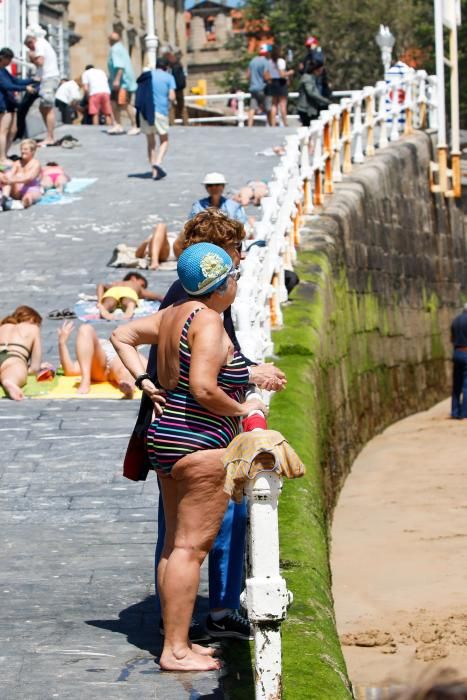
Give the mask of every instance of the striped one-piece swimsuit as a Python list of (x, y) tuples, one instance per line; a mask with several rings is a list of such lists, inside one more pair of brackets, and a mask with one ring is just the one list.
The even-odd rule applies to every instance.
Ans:
[[(146, 442), (148, 455), (152, 468), (167, 475), (175, 463), (184, 456), (198, 450), (225, 448), (240, 431), (240, 417), (217, 416), (198, 403), (189, 391), (189, 375), (191, 355), (187, 339), (189, 328), (194, 317), (204, 307), (200, 307), (192, 312), (185, 323), (181, 334), (179, 346), (179, 378), (176, 388), (165, 391), (166, 402), (162, 415), (157, 417), (148, 428)], [(236, 350), (232, 361), (222, 367), (218, 375), (218, 385), (231, 398), (237, 401), (241, 401), (249, 381), (247, 365), (243, 357)]]

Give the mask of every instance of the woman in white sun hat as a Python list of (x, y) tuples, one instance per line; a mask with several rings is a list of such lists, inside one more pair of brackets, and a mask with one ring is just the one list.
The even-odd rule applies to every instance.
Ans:
[(238, 221), (245, 225), (248, 225), (248, 218), (244, 209), (240, 204), (231, 199), (226, 198), (223, 194), (227, 181), (224, 175), (218, 172), (210, 172), (205, 175), (202, 183), (207, 190), (208, 196), (200, 199), (193, 203), (191, 211), (188, 218), (191, 219), (197, 214), (210, 208), (218, 209), (223, 213), (230, 218)]

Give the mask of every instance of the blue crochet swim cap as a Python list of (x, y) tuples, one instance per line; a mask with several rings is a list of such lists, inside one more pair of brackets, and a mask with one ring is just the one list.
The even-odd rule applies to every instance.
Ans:
[(220, 247), (208, 242), (201, 242), (188, 247), (180, 256), (177, 266), (177, 270), (180, 281), (185, 291), (192, 296), (200, 296), (212, 292), (222, 284), (226, 279), (233, 266), (231, 257)]

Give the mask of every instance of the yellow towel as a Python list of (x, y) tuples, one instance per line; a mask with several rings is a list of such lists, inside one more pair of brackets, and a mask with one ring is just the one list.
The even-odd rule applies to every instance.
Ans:
[(247, 479), (254, 479), (257, 474), (263, 471), (275, 471), (282, 476), (290, 479), (304, 476), (305, 468), (302, 462), (294, 450), (279, 431), (269, 430), (255, 431), (242, 433), (235, 438), (226, 449), (223, 460), (226, 471), (224, 490), (235, 502), (240, 503), (243, 497), (243, 488)]

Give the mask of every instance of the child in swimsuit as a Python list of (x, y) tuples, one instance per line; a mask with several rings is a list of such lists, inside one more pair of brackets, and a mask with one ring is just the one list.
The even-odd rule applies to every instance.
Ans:
[(41, 185), (44, 191), (54, 189), (61, 193), (63, 192), (66, 185), (70, 180), (70, 177), (67, 175), (62, 166), (55, 162), (49, 162), (42, 168), (41, 179)]

